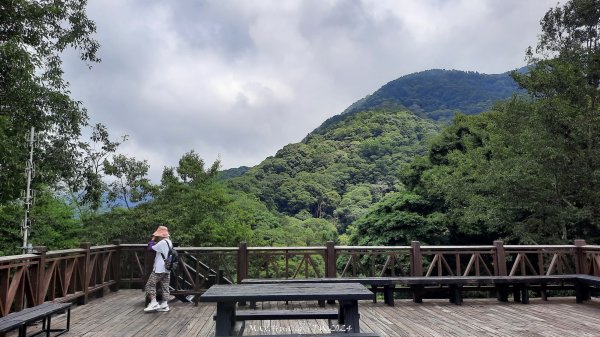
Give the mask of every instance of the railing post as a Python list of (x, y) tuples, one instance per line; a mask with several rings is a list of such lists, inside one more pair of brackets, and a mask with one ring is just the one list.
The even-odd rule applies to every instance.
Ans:
[(238, 250), (237, 261), (237, 283), (241, 283), (243, 279), (248, 277), (248, 251), (246, 242), (240, 242)]
[(575, 241), (574, 239), (575, 251), (575, 262), (576, 274), (584, 274), (587, 272), (585, 266), (586, 261), (587, 257), (586, 256), (586, 252), (584, 252), (583, 248), (586, 244), (585, 240), (581, 239), (576, 239)]
[(87, 242), (83, 242), (85, 243), (80, 243), (80, 249), (84, 249), (83, 266), (79, 267), (82, 268), (83, 281), (82, 279), (82, 286), (83, 296), (79, 297), (76, 304), (82, 305), (87, 304), (89, 297), (89, 284), (91, 279), (90, 258), (90, 253), (91, 243)]
[(328, 278), (334, 278), (337, 276), (336, 269), (336, 262), (337, 260), (335, 248), (335, 243), (332, 241), (327, 241), (326, 244), (326, 253), (325, 264), (326, 272), (325, 277)]
[(410, 261), (411, 265), (411, 276), (419, 276), (419, 277), (423, 276), (422, 257), (421, 251), (420, 248), (420, 242), (418, 241), (411, 241), (411, 257)]
[(154, 262), (156, 255), (155, 251), (151, 250), (149, 250), (147, 244), (144, 248), (144, 275), (143, 284), (145, 285), (152, 271), (154, 264)]
[(45, 246), (37, 246), (39, 247), (34, 247), (34, 251), (39, 255), (38, 260), (37, 270), (36, 274), (35, 305), (39, 305), (45, 302), (45, 292), (46, 292), (44, 284), (45, 275), (46, 255), (48, 248)]
[(115, 283), (109, 289), (114, 292), (119, 290), (121, 278), (121, 240), (114, 240), (112, 244), (116, 246), (115, 252), (112, 257), (111, 263), (112, 265), (113, 275)]
[(507, 276), (506, 257), (505, 251), (502, 240), (496, 240), (494, 241), (495, 253), (495, 270), (496, 276)]

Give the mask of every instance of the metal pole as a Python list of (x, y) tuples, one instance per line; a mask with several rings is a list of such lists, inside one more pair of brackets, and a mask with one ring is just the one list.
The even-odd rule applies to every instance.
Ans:
[(31, 183), (33, 171), (34, 170), (33, 163), (34, 142), (34, 138), (35, 132), (34, 127), (31, 127), (30, 140), (29, 138), (30, 152), (29, 159), (26, 166), (27, 180), (27, 186), (25, 200), (25, 213), (23, 222), (22, 226), (23, 238), (23, 253), (28, 253), (30, 249), (28, 246), (28, 238), (31, 229), (30, 222), (28, 218), (29, 213), (32, 202)]

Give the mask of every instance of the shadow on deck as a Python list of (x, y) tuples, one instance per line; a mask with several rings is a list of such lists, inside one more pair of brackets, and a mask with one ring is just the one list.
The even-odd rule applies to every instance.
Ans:
[[(596, 299), (577, 305), (574, 298), (550, 298), (548, 302), (533, 298), (528, 305), (511, 302), (505, 303), (490, 299), (466, 299), (463, 305), (457, 306), (442, 300), (427, 300), (419, 305), (409, 300), (397, 300), (394, 308), (381, 303), (366, 301), (360, 302), (361, 330), (367, 332), (375, 332), (383, 336), (559, 336), (600, 336), (600, 300)], [(144, 297), (142, 290), (121, 290), (101, 298), (92, 300), (86, 305), (74, 307), (72, 311), (71, 330), (62, 336), (70, 337), (145, 336), (183, 336), (214, 336), (215, 324), (212, 318), (216, 308), (214, 304), (201, 303), (197, 306), (175, 300), (171, 302), (171, 311), (164, 313), (143, 313)], [(327, 326), (327, 320), (290, 321), (247, 321), (244, 336), (281, 333), (322, 333)], [(258, 305), (264, 308), (287, 307), (317, 308), (317, 303), (301, 302), (286, 304), (282, 302), (266, 302)], [(65, 326), (65, 314), (53, 319), (53, 327)], [(33, 333), (37, 329), (33, 327), (28, 330)], [(16, 333), (6, 335), (13, 337)]]

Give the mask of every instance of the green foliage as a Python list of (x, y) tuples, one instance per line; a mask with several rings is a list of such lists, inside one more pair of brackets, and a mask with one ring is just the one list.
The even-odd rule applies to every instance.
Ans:
[[(48, 188), (42, 188), (37, 194), (35, 204), (29, 217), (31, 224), (31, 236), (28, 241), (35, 246), (46, 246), (50, 249), (62, 249), (76, 247), (80, 241), (81, 222), (74, 217), (74, 209), (65, 203), (61, 197), (53, 194)], [(22, 205), (18, 203), (8, 203), (6, 204), (0, 204), (0, 239), (0, 256), (9, 255), (20, 254), (23, 241), (20, 231), (22, 220), (23, 222), (24, 211)]]
[(134, 203), (147, 201), (150, 196), (154, 188), (150, 182), (146, 177), (149, 167), (146, 160), (142, 161), (138, 161), (134, 158), (129, 158), (123, 155), (114, 155), (111, 161), (105, 160), (103, 164), (105, 174), (113, 176), (117, 179), (108, 184), (108, 194), (107, 199), (111, 202), (123, 201), (127, 208), (131, 208), (130, 203)]
[(71, 248), (77, 246), (80, 241), (81, 224), (79, 220), (74, 217), (74, 209), (68, 205), (59, 197), (54, 195), (47, 189), (43, 189), (37, 196), (35, 206), (32, 210), (31, 218), (32, 222), (32, 230), (31, 241), (37, 246), (46, 246), (49, 250), (53, 250)]
[(148, 241), (151, 234), (158, 225), (167, 225), (175, 243), (184, 246), (237, 246), (242, 240), (252, 244), (264, 244), (264, 233), (280, 225), (280, 217), (268, 210), (256, 197), (242, 193), (229, 190), (217, 177), (220, 163), (216, 161), (208, 169), (204, 169), (204, 162), (195, 152), (191, 151), (183, 155), (177, 167), (164, 169), (161, 184), (153, 188), (153, 198), (130, 209), (115, 208), (109, 213), (91, 215), (85, 219), (85, 238), (96, 244), (106, 244), (118, 238), (126, 243), (136, 243)]
[(74, 175), (74, 166), (79, 154), (77, 150), (81, 127), (86, 125), (88, 119), (87, 114), (80, 104), (70, 98), (66, 83), (62, 77), (60, 54), (68, 48), (78, 49), (84, 62), (98, 62), (96, 55), (99, 45), (92, 37), (96, 27), (85, 14), (86, 1), (69, 0), (63, 1), (40, 1), (11, 0), (3, 2), (0, 14), (0, 100), (0, 147), (3, 151), (0, 160), (0, 204), (17, 199), (25, 185), (25, 178), (22, 174), (28, 154), (26, 138), (32, 126), (38, 131), (36, 162), (39, 169), (35, 184), (52, 186), (56, 183)]
[[(343, 232), (349, 223), (361, 214), (371, 203), (380, 199), (385, 193), (395, 190), (399, 182), (397, 175), (397, 167), (402, 163), (410, 162), (415, 155), (423, 152), (422, 140), (437, 131), (437, 126), (406, 111), (365, 111), (348, 117), (329, 127), (320, 129), (310, 134), (300, 143), (286, 145), (273, 157), (268, 158), (259, 165), (251, 169), (243, 176), (228, 181), (228, 185), (235, 189), (256, 195), (272, 209), (284, 214), (304, 220), (311, 217), (326, 219), (337, 225), (339, 230)], [(352, 200), (361, 199), (358, 205), (351, 205)]]
[(0, 256), (20, 254), (23, 240), (22, 240), (20, 232), (21, 224), (23, 220), (23, 207), (16, 203), (7, 203), (3, 204), (0, 204), (0, 222), (3, 226), (0, 226)]
[[(436, 232), (408, 232), (407, 228), (416, 223), (424, 229), (431, 227), (425, 219), (432, 214), (442, 214), (450, 243), (485, 243), (497, 238), (520, 243), (566, 243), (575, 238), (585, 238), (590, 242), (600, 241), (600, 146), (600, 42), (600, 2), (592, 0), (573, 0), (549, 11), (542, 20), (542, 33), (535, 53), (530, 49), (528, 53), (530, 64), (527, 72), (513, 72), (512, 77), (527, 92), (527, 96), (517, 96), (496, 105), (493, 112), (475, 116), (458, 116), (430, 143), (428, 155), (416, 160), (401, 170), (402, 179), (408, 190), (430, 207), (407, 214), (404, 205), (411, 204), (402, 199), (395, 201), (396, 208), (389, 206), (386, 199), (373, 207), (367, 215), (355, 222), (353, 240), (367, 242), (404, 242), (420, 236), (427, 242), (436, 241)], [(402, 224), (403, 231), (384, 227), (395, 222)]]
[(367, 214), (353, 223), (354, 228), (350, 242), (354, 245), (386, 245), (391, 246), (408, 244), (413, 240), (417, 240), (432, 244), (442, 244), (447, 242), (449, 230), (443, 214), (437, 212), (430, 202), (421, 196), (408, 192), (395, 192), (386, 195), (383, 199), (372, 207)]

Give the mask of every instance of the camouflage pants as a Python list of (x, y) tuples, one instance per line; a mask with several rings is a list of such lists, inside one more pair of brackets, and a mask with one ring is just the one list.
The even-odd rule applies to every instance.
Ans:
[(170, 273), (158, 273), (152, 272), (150, 275), (145, 287), (146, 296), (150, 296), (152, 298), (156, 298), (156, 289), (157, 283), (160, 284), (160, 288), (159, 292), (163, 295), (163, 298), (168, 298), (169, 295)]

